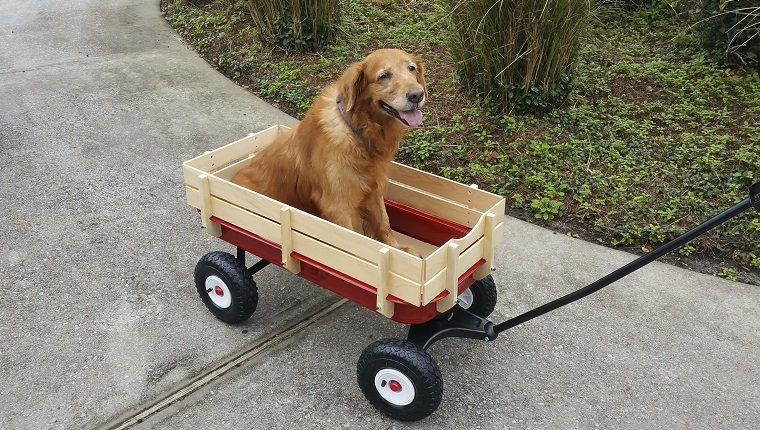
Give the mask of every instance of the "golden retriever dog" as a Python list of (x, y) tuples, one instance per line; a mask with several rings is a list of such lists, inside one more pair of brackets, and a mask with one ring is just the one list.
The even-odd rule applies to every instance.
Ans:
[(379, 49), (348, 68), (338, 80), (324, 89), (297, 126), (257, 153), (248, 164), (233, 177), (233, 182), (352, 230), (360, 227), (366, 236), (418, 256), (419, 252), (409, 247), (400, 245), (392, 233), (383, 199), (388, 180), (388, 173), (403, 137), (409, 127), (419, 126), (424, 121), (420, 110), (427, 98), (423, 63), (416, 57), (398, 49)]

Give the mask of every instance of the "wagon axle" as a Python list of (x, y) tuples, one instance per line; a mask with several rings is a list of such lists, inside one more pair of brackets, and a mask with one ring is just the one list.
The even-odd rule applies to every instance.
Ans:
[(407, 340), (426, 350), (434, 343), (442, 339), (449, 337), (467, 338), (472, 339), (490, 341), (495, 340), (498, 334), (494, 329), (494, 325), (491, 321), (470, 312), (458, 304), (454, 308), (437, 318), (426, 323), (410, 325), (408, 333)]

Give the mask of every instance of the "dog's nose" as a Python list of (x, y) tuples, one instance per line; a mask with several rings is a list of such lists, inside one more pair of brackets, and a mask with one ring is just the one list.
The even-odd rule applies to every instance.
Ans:
[(424, 96), (424, 90), (420, 88), (416, 89), (414, 89), (408, 92), (407, 93), (407, 98), (409, 102), (415, 103), (419, 103), (423, 100)]

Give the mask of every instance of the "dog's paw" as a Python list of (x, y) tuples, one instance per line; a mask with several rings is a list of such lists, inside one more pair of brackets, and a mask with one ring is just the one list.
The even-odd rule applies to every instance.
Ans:
[(403, 251), (418, 257), (420, 258), (424, 258), (415, 248), (408, 246), (404, 245), (400, 245), (402, 246), (399, 246), (399, 249)]

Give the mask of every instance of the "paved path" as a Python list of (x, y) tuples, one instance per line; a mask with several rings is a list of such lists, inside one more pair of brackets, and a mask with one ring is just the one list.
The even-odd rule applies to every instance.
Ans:
[[(203, 252), (230, 247), (200, 231), (197, 215), (185, 204), (179, 165), (187, 158), (273, 124), (294, 121), (225, 79), (183, 45), (159, 14), (157, 0), (90, 0), (21, 2), (0, 0), (0, 206), (4, 222), (0, 235), (1, 318), (0, 323), (0, 428), (89, 428), (135, 422), (137, 428), (406, 428), (377, 414), (363, 398), (355, 382), (355, 362), (365, 345), (380, 337), (404, 337), (404, 328), (351, 304), (330, 308), (339, 298), (278, 269), (266, 269), (257, 278), (262, 299), (251, 321), (234, 328), (217, 322), (203, 307), (192, 286), (192, 267)], [(440, 411), (411, 428), (753, 428), (760, 419), (760, 289), (655, 263), (595, 295), (503, 334), (495, 343), (445, 339), (430, 350), (443, 370), (446, 388)], [(494, 321), (502, 319), (560, 296), (631, 260), (631, 256), (509, 219), (494, 275), (501, 293)], [(192, 391), (178, 391), (215, 369), (222, 375)], [(181, 399), (154, 413), (138, 415), (148, 407), (175, 394)], [(300, 322), (320, 310), (325, 314), (317, 321)]]
[(86, 428), (108, 421), (184, 384), (188, 379), (337, 299), (333, 296), (275, 270), (267, 270), (260, 280), (262, 301), (267, 303), (250, 323), (235, 328), (217, 324), (198, 299), (192, 280), (193, 266), (204, 252), (231, 247), (202, 233), (197, 215), (185, 204), (180, 165), (184, 160), (270, 125), (293, 120), (226, 80), (183, 44), (161, 17), (157, 1), (46, 1), (24, 2), (1, 0), (0, 5), (0, 203), (4, 228), (0, 232), (0, 279), (4, 279), (0, 301), (0, 357), (1, 377), (0, 428)]

